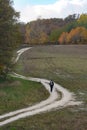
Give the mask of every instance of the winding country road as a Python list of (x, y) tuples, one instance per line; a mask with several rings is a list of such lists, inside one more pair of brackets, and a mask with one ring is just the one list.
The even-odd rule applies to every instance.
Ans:
[[(35, 81), (37, 82), (41, 82), (45, 88), (49, 91), (50, 95), (48, 99), (45, 100), (40, 102), (37, 104), (30, 107), (25, 108), (21, 109), (11, 112), (1, 115), (0, 116), (0, 120), (4, 119), (3, 120), (3, 121), (0, 122), (0, 126), (3, 126), (4, 125), (20, 119), (23, 118), (30, 117), (28, 116), (33, 116), (33, 115), (42, 113), (56, 109), (60, 109), (69, 105), (80, 105), (82, 102), (75, 101), (74, 94), (70, 92), (66, 89), (59, 85), (55, 83), (54, 84), (54, 88), (52, 93), (50, 92), (49, 81), (49, 80), (37, 78), (27, 77), (14, 73), (13, 72), (12, 76), (20, 78), (27, 80)], [(25, 48), (20, 50), (16, 53), (18, 54), (16, 59), (15, 60), (15, 64), (18, 61), (21, 55), (21, 54), (30, 49), (32, 48)], [(61, 96), (62, 95), (60, 98), (60, 94), (57, 92), (61, 92)]]

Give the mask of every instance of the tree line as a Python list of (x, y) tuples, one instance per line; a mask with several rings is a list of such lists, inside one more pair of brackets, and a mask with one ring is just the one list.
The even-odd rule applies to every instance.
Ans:
[[(24, 43), (31, 44), (31, 45), (36, 44), (49, 44), (47, 43), (56, 44), (54, 43), (60, 44), (86, 44), (87, 38), (86, 40), (87, 32), (86, 34), (87, 28), (87, 14), (80, 14), (82, 15), (72, 14), (74, 15), (70, 15), (64, 19), (57, 18), (47, 19), (38, 19), (35, 21), (30, 22), (26, 24), (25, 25), (25, 31), (24, 35), (25, 33)], [(77, 36), (76, 37), (75, 39), (75, 34), (76, 35), (79, 35)], [(66, 37), (67, 35), (66, 41), (64, 37)], [(72, 34), (73, 32), (73, 36)], [(77, 42), (78, 40), (78, 43)]]
[(74, 22), (73, 26), (69, 31), (67, 30), (63, 31), (58, 39), (59, 44), (87, 44), (87, 14), (81, 14), (79, 18)]

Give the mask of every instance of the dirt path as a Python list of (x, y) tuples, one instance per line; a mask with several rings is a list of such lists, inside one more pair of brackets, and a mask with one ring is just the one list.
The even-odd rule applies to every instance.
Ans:
[[(37, 78), (27, 77), (14, 73), (12, 76), (20, 78), (27, 80), (35, 81), (37, 82), (41, 82), (44, 86), (49, 92), (50, 94), (49, 98), (37, 104), (30, 107), (18, 110), (11, 112), (1, 115), (0, 114), (0, 119), (2, 119), (4, 120), (0, 122), (0, 126), (3, 126), (4, 125), (20, 119), (23, 118), (24, 118), (35, 115), (35, 114), (39, 114), (44, 112), (49, 111), (56, 109), (59, 109), (65, 107), (69, 105), (79, 105), (82, 103), (80, 102), (76, 102), (74, 96), (74, 94), (70, 92), (66, 89), (59, 85), (55, 83), (54, 84), (54, 88), (52, 93), (50, 92), (49, 81), (49, 80)], [(15, 62), (17, 62), (21, 55), (21, 54), (27, 50), (32, 49), (30, 48), (24, 48), (26, 49), (22, 49), (17, 52), (18, 54), (17, 58), (16, 58)], [(61, 96), (60, 98), (60, 94), (57, 92), (61, 92)]]

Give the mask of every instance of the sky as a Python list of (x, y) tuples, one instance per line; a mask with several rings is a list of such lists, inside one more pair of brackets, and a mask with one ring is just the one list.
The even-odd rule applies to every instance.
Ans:
[(87, 0), (13, 0), (14, 4), (15, 5), (13, 5), (16, 11), (20, 12), (20, 21), (23, 22), (27, 23), (28, 22), (35, 20), (39, 18), (41, 19), (46, 18), (44, 19), (49, 18), (64, 18), (71, 14), (75, 14), (73, 13), (78, 14), (87, 13)]

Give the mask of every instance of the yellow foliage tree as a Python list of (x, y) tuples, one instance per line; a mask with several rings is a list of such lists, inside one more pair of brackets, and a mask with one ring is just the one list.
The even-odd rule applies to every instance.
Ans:
[(60, 37), (58, 41), (60, 44), (66, 44), (67, 42), (68, 33), (67, 32), (63, 32)]

